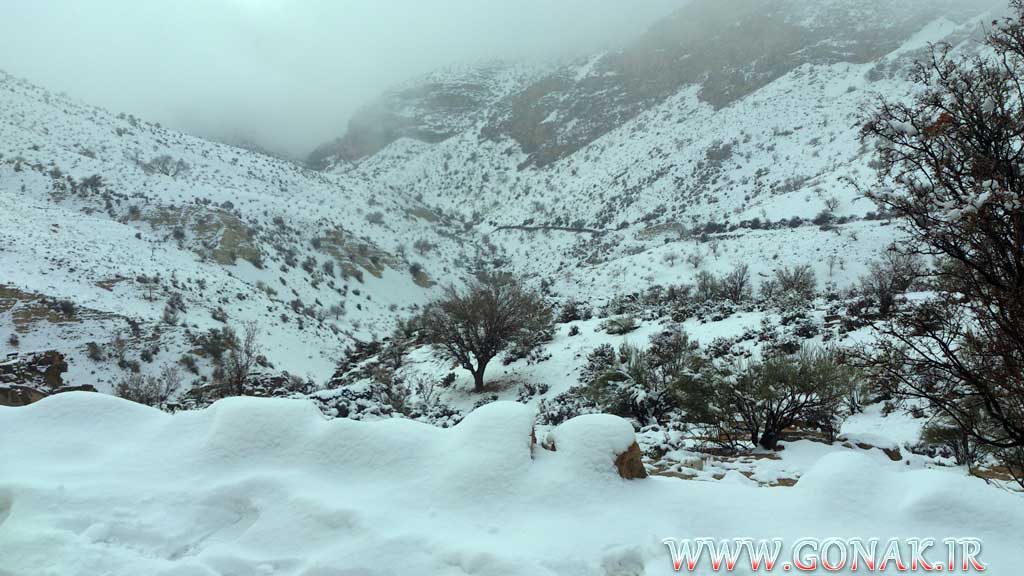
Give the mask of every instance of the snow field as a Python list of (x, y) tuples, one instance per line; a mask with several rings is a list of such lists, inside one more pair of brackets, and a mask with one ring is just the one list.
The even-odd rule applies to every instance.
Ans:
[(0, 444), (0, 574), (197, 576), (257, 574), (305, 575), (468, 574), (508, 575), (671, 574), (671, 562), (661, 540), (668, 537), (780, 537), (792, 542), (803, 537), (980, 537), (985, 543), (983, 559), (996, 574), (1024, 559), (1018, 539), (1024, 520), (1024, 501), (959, 473), (911, 469), (853, 452), (838, 452), (819, 458), (794, 488), (760, 488), (741, 482), (689, 482), (665, 477), (628, 482), (617, 477), (610, 459), (633, 439), (629, 424), (610, 416), (581, 417), (553, 430), (558, 452), (530, 446), (533, 410), (510, 402), (480, 408), (454, 429), (444, 430), (399, 419), (368, 423), (325, 419), (306, 401), (227, 399), (204, 411), (169, 415), (100, 394), (70, 393), (22, 409), (0, 409), (0, 434), (16, 440)]

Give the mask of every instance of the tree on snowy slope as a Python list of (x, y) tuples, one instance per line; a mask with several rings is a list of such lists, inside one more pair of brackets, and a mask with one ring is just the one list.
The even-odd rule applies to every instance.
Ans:
[[(923, 89), (911, 104), (883, 103), (865, 128), (865, 138), (879, 143), (882, 182), (896, 182), (896, 189), (868, 193), (871, 198), (903, 219), (911, 238), (905, 251), (934, 258), (938, 265), (933, 274), (939, 297), (902, 313), (883, 332), (879, 353), (874, 356), (874, 365), (907, 396), (925, 399), (983, 444), (1017, 455), (1024, 446), (1024, 172), (1024, 2), (1013, 0), (1014, 16), (995, 24), (982, 53), (968, 59), (957, 58), (948, 46), (935, 46), (930, 59), (918, 65), (914, 79)], [(987, 418), (982, 421), (963, 408), (981, 405)]]
[(446, 357), (471, 373), (474, 379), (474, 391), (483, 391), (485, 371), (490, 361), (514, 344), (530, 341), (533, 335), (550, 327), (553, 317), (552, 312), (539, 295), (525, 288), (519, 281), (506, 274), (484, 274), (469, 283), (468, 287), (461, 291), (451, 286), (447, 288), (443, 298), (429, 305), (420, 318), (421, 332), (427, 341)]

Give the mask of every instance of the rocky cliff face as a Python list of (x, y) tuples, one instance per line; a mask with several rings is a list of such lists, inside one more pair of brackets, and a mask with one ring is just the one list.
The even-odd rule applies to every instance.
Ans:
[(389, 92), (357, 113), (351, 121), (344, 136), (320, 147), (309, 156), (308, 163), (319, 170), (340, 163), (357, 161), (378, 152), (400, 138), (409, 138), (429, 143), (437, 143), (468, 129), (480, 121), (495, 103), (523, 84), (534, 73), (528, 66), (495, 63), (480, 66), (451, 68), (433, 73)]
[(484, 131), (491, 138), (511, 137), (529, 157), (528, 165), (546, 166), (573, 153), (663, 101), (687, 85), (700, 85), (699, 98), (717, 108), (725, 107), (806, 64), (869, 63), (894, 50), (939, 13), (955, 19), (978, 12), (978, 4), (952, 0), (899, 2), (892, 0), (830, 0), (809, 3), (805, 0), (778, 0), (770, 3), (757, 0), (698, 0), (657, 25), (630, 47), (563, 68), (542, 78), (501, 103)]
[(498, 65), (443, 71), (390, 92), (355, 116), (345, 136), (316, 150), (309, 160), (319, 169), (373, 155), (403, 136), (428, 143), (443, 141), (487, 118), (481, 132), (491, 140), (513, 139), (528, 157), (524, 165), (543, 167), (568, 156), (662, 102), (687, 86), (699, 86), (699, 98), (717, 108), (726, 107), (804, 65), (872, 62), (895, 50), (939, 14), (956, 22), (1000, 4), (999, 0), (776, 0), (768, 3), (760, 0), (696, 0), (655, 26), (627, 48), (594, 56), (544, 72)]

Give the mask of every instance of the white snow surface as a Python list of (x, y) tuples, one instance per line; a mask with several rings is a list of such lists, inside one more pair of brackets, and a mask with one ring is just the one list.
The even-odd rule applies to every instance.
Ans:
[(203, 411), (169, 415), (105, 395), (70, 392), (25, 408), (0, 410), (0, 448), (0, 574), (7, 576), (150, 575), (154, 576), (472, 574), (503, 575), (672, 574), (670, 558), (661, 540), (667, 537), (783, 537), (791, 543), (802, 537), (977, 537), (985, 541), (984, 560), (992, 573), (1005, 573), (1024, 559), (1018, 536), (1024, 521), (1024, 500), (957, 473), (935, 470), (910, 470), (854, 452), (836, 452), (819, 459), (793, 489), (759, 488), (751, 482), (694, 482), (657, 477), (636, 481), (619, 480), (609, 458), (631, 439), (625, 423), (604, 415), (572, 420), (553, 432), (561, 441), (557, 453), (530, 444), (533, 410), (510, 402), (482, 407), (453, 429), (444, 430), (400, 419), (368, 423), (325, 419), (305, 401), (230, 399)]

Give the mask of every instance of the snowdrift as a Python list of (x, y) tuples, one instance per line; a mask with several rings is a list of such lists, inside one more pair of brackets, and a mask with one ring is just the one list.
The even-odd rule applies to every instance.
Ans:
[(671, 574), (673, 569), (662, 539), (669, 537), (756, 538), (847, 537), (979, 537), (985, 541), (984, 559), (996, 574), (1024, 560), (1018, 538), (1024, 522), (1024, 500), (953, 471), (907, 471), (852, 453), (827, 456), (792, 489), (754, 487), (738, 483), (706, 483), (654, 477), (633, 482), (619, 479), (612, 461), (634, 441), (630, 425), (612, 416), (591, 416), (570, 421), (551, 432), (556, 453), (531, 445), (533, 410), (513, 403), (496, 403), (477, 410), (456, 428), (444, 430), (408, 421), (357, 422), (325, 419), (311, 404), (301, 401), (229, 399), (203, 411), (170, 415), (100, 394), (68, 393), (25, 407), (0, 411), (0, 575), (65, 575), (106, 574), (180, 576), (275, 574), (314, 576), (408, 574), (568, 575), (579, 574)]

